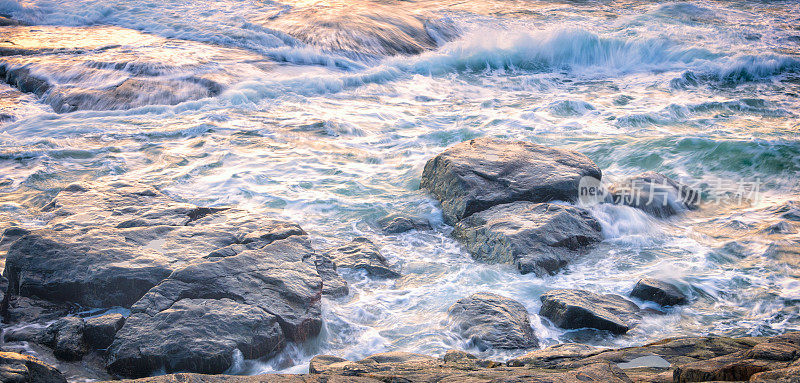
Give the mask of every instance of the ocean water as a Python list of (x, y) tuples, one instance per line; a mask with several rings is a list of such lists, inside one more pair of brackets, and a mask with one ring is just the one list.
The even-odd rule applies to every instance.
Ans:
[[(0, 13), (30, 25), (0, 27), (0, 48), (39, 50), (36, 54), (0, 57), (5, 70), (25, 68), (54, 86), (46, 93), (27, 93), (0, 83), (0, 216), (39, 226), (46, 222), (36, 211), (62, 187), (79, 180), (123, 179), (150, 182), (177, 199), (203, 205), (233, 205), (299, 222), (320, 250), (360, 235), (370, 237), (404, 276), (397, 280), (374, 280), (358, 272), (344, 272), (352, 291), (348, 297), (323, 300), (324, 330), (318, 340), (292, 346), (271, 361), (240, 361), (230, 373), (304, 372), (311, 357), (322, 353), (357, 359), (379, 352), (397, 350), (439, 355), (454, 347), (502, 361), (525, 351), (479, 351), (448, 328), (446, 310), (456, 300), (481, 290), (514, 298), (527, 307), (542, 345), (576, 340), (607, 347), (632, 345), (676, 335), (767, 335), (800, 328), (800, 272), (769, 256), (771, 244), (799, 239), (796, 228), (768, 230), (778, 220), (774, 208), (800, 199), (800, 3), (792, 1), (397, 1), (297, 1), (1, 0)], [(449, 146), (480, 135), (519, 139), (582, 152), (595, 161), (611, 181), (654, 169), (704, 190), (703, 208), (671, 219), (656, 219), (632, 208), (604, 205), (590, 207), (603, 226), (605, 240), (590, 253), (555, 276), (520, 275), (512, 266), (479, 264), (450, 236), (436, 202), (418, 187), (424, 162)], [(552, 288), (578, 288), (625, 295), (643, 275), (672, 281), (693, 298), (692, 304), (648, 317), (625, 336), (561, 330), (537, 316), (540, 294)], [(376, 222), (392, 213), (428, 221), (434, 229), (386, 236)], [(125, 92), (106, 92), (124, 82)]]

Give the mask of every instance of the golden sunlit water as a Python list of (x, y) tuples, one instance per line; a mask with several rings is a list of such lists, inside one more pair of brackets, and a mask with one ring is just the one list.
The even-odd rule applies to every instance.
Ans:
[[(357, 236), (369, 236), (403, 276), (396, 280), (373, 279), (357, 271), (342, 271), (352, 290), (347, 297), (323, 300), (323, 335), (308, 344), (292, 345), (268, 362), (240, 362), (231, 373), (304, 372), (314, 354), (333, 354), (353, 360), (383, 351), (398, 350), (436, 355), (468, 343), (446, 326), (446, 310), (454, 301), (480, 290), (512, 297), (537, 314), (542, 292), (559, 287), (627, 295), (638, 278), (649, 275), (675, 282), (691, 295), (693, 304), (646, 319), (624, 337), (609, 337), (559, 329), (533, 314), (532, 325), (543, 346), (573, 340), (605, 346), (626, 346), (678, 335), (769, 335), (800, 327), (800, 271), (769, 249), (800, 240), (794, 222), (785, 230), (770, 229), (781, 221), (774, 209), (800, 198), (800, 98), (800, 4), (793, 1), (310, 1), (286, 1), (0, 0), (0, 13), (27, 25), (0, 27), (0, 71), (8, 81), (0, 85), (0, 227), (15, 222), (38, 228), (51, 218), (39, 210), (60, 190), (73, 182), (118, 179), (150, 183), (178, 200), (209, 206), (231, 205), (296, 221), (309, 233), (316, 248), (338, 245)], [(452, 238), (436, 201), (418, 187), (425, 162), (449, 146), (480, 135), (517, 139), (583, 152), (601, 167), (604, 178), (615, 180), (652, 170), (692, 183), (704, 191), (705, 207), (675, 218), (661, 220), (629, 207), (602, 204), (591, 208), (603, 227), (604, 241), (585, 257), (555, 276), (520, 275), (513, 266), (481, 264)], [(388, 215), (403, 215), (430, 223), (433, 229), (394, 234), (382, 233), (377, 221)], [(471, 349), (482, 357), (505, 360), (522, 351)], [(759, 184), (758, 199), (736, 200), (738, 189)], [(72, 377), (92, 377), (93, 372), (77, 370)]]

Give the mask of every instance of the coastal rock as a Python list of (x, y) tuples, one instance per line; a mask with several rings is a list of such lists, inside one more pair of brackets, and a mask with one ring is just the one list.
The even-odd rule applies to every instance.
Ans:
[(650, 278), (643, 278), (637, 282), (630, 294), (631, 297), (637, 298), (646, 301), (651, 301), (663, 306), (669, 306), (682, 305), (688, 303), (688, 298), (683, 292), (674, 285), (666, 282)]
[(524, 349), (538, 346), (538, 341), (531, 327), (530, 320), (527, 310), (520, 303), (505, 297), (490, 293), (478, 293), (465, 298), (461, 299), (449, 308), (448, 314), (457, 332), (481, 350), (492, 348), (509, 349)]
[(349, 291), (349, 288), (346, 281), (338, 274), (336, 265), (327, 254), (323, 253), (316, 254), (315, 267), (323, 283), (322, 292), (323, 294), (333, 297), (342, 297), (348, 295)]
[(38, 96), (59, 114), (81, 110), (118, 110), (153, 105), (171, 105), (218, 95), (229, 85), (241, 78), (243, 73), (262, 73), (273, 64), (268, 59), (244, 50), (175, 39), (167, 39), (129, 29), (107, 26), (75, 27), (38, 25), (34, 27), (18, 26), (5, 34), (11, 38), (0, 42), (0, 80), (24, 92)]
[[(747, 381), (756, 374), (768, 371), (779, 371), (776, 376), (780, 377), (788, 369), (795, 367), (792, 363), (800, 358), (800, 333), (794, 332), (769, 338), (763, 342), (759, 342), (748, 350), (736, 352), (708, 359), (680, 365), (675, 368), (673, 378), (675, 382), (711, 381)], [(763, 374), (760, 379), (765, 379), (769, 374)]]
[(85, 325), (82, 318), (71, 316), (60, 319), (51, 325), (47, 329), (42, 343), (53, 348), (53, 352), (56, 357), (62, 360), (69, 361), (74, 361), (82, 359), (84, 355), (88, 353), (89, 349), (83, 338)]
[(307, 238), (303, 236), (292, 236), (286, 239), (274, 241), (260, 248), (246, 250), (231, 256), (194, 262), (174, 272), (150, 291), (131, 308), (131, 314), (109, 348), (109, 370), (122, 376), (143, 376), (164, 367), (168, 372), (181, 370), (197, 372), (219, 373), (227, 369), (233, 361), (233, 352), (238, 348), (247, 359), (271, 356), (282, 348), (286, 339), (301, 342), (316, 336), (321, 331), (321, 311), (320, 302), (322, 282), (314, 266), (315, 254)]
[(31, 356), (10, 352), (0, 352), (0, 381), (11, 383), (67, 383), (66, 378), (55, 368)]
[(281, 31), (302, 41), (307, 44), (352, 57), (370, 57), (390, 55), (415, 55), (438, 47), (437, 41), (447, 40), (457, 35), (457, 30), (453, 25), (442, 20), (415, 7), (406, 7), (401, 3), (349, 2), (347, 7), (325, 6), (318, 5), (303, 7), (298, 5), (264, 21), (264, 26)]
[(9, 247), (4, 274), (9, 280), (9, 292), (13, 295), (34, 296), (55, 302), (75, 303), (88, 307), (129, 307), (154, 286), (188, 262), (205, 257), (216, 250), (232, 245), (254, 242), (268, 242), (306, 233), (298, 226), (288, 222), (269, 219), (236, 209), (200, 207), (175, 201), (150, 186), (123, 182), (111, 182), (86, 185), (73, 184), (60, 192), (43, 210), (54, 217), (45, 229), (33, 231), (17, 240)]
[(456, 224), (453, 235), (463, 243), (474, 258), (481, 261), (493, 263), (508, 263), (516, 265), (523, 274), (532, 272), (541, 276), (555, 273), (573, 260), (587, 252), (591, 245), (602, 240), (601, 225), (587, 211), (578, 207), (545, 203), (515, 202), (492, 207), (487, 210), (476, 213)]
[(732, 338), (714, 336), (670, 338), (636, 347), (605, 349), (579, 344), (562, 344), (535, 351), (504, 364), (480, 359), (463, 351), (450, 350), (441, 358), (401, 352), (378, 354), (359, 361), (350, 361), (339, 357), (324, 355), (314, 357), (310, 362), (308, 375), (289, 375), (233, 376), (182, 374), (153, 377), (136, 381), (140, 383), (174, 383), (187, 381), (199, 383), (269, 383), (400, 382), (488, 382), (576, 383), (589, 381), (602, 382), (681, 382), (717, 378), (749, 380), (753, 382), (796, 382), (800, 361), (797, 350), (800, 345), (800, 332), (789, 332), (777, 336)]
[(441, 202), (445, 222), (453, 225), (464, 218), (497, 205), (518, 201), (545, 202), (554, 200), (577, 201), (580, 178), (588, 176), (601, 180), (601, 171), (589, 158), (579, 153), (547, 147), (522, 141), (513, 141), (484, 137), (460, 143), (449, 148), (426, 163), (420, 186), (428, 191)]
[(316, 356), (311, 362), (315, 367), (309, 378), (319, 376), (326, 379), (332, 379), (338, 377), (368, 377), (384, 382), (523, 382), (544, 383), (549, 382), (572, 383), (591, 381), (619, 383), (630, 381), (622, 370), (608, 363), (598, 363), (567, 371), (506, 367), (497, 362), (483, 363), (479, 360), (461, 354), (457, 359), (452, 352), (447, 360), (409, 353), (394, 352), (374, 355), (357, 362), (353, 362), (330, 356)]
[(430, 223), (417, 219), (400, 216), (390, 216), (380, 220), (378, 223), (380, 225), (383, 232), (387, 234), (397, 234), (407, 232), (413, 230), (430, 230), (431, 228)]
[(659, 173), (653, 172), (646, 172), (611, 186), (608, 191), (614, 203), (627, 205), (644, 211), (654, 216), (663, 218), (675, 215), (688, 210), (694, 210), (699, 206), (700, 198), (700, 193), (691, 187), (671, 179)]
[(185, 371), (214, 374), (223, 372), (233, 364), (235, 351), (240, 350), (245, 358), (256, 358), (274, 355), (285, 346), (285, 339), (277, 317), (255, 306), (238, 303), (228, 298), (216, 299), (193, 299), (185, 298), (176, 302), (170, 307), (151, 316), (144, 313), (133, 314), (118, 333), (116, 339), (110, 348), (109, 370), (122, 376), (143, 377), (163, 368), (166, 372)]
[(26, 324), (30, 323), (41, 324), (55, 321), (70, 314), (74, 307), (68, 304), (50, 302), (36, 298), (16, 296), (8, 294), (5, 303), (6, 305), (4, 314), (4, 320), (8, 323), (19, 323)]
[(559, 364), (567, 361), (578, 360), (600, 353), (602, 349), (594, 346), (576, 343), (563, 343), (530, 352), (520, 357), (509, 360), (506, 364), (512, 367), (527, 366), (539, 368), (558, 368)]
[(111, 345), (114, 339), (116, 333), (123, 325), (126, 319), (120, 314), (114, 313), (84, 319), (85, 326), (84, 331), (84, 341), (91, 347), (95, 349), (104, 349)]
[(618, 295), (612, 294), (601, 295), (584, 290), (556, 289), (541, 295), (542, 306), (540, 310), (540, 315), (549, 319), (558, 327), (568, 329), (590, 328), (609, 331), (615, 334), (623, 334), (638, 323), (640, 318), (639, 307), (634, 303)]
[(318, 374), (327, 372), (330, 368), (340, 368), (343, 364), (352, 363), (346, 359), (334, 356), (328, 355), (318, 355), (313, 357), (309, 363), (309, 374)]
[(344, 245), (329, 250), (327, 254), (333, 261), (337, 267), (343, 268), (347, 268), (366, 271), (369, 276), (382, 278), (396, 278), (400, 277), (400, 273), (390, 266), (386, 258), (381, 254), (379, 249), (375, 244), (365, 237), (356, 237), (350, 242)]

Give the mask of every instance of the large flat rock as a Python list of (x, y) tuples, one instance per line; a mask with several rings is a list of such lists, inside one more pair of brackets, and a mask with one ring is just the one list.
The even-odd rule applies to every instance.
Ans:
[(538, 340), (531, 326), (528, 312), (522, 304), (511, 299), (493, 293), (477, 293), (461, 299), (449, 308), (448, 314), (457, 332), (480, 349), (496, 348), (503, 349), (524, 349), (538, 346)]
[(45, 209), (45, 214), (53, 217), (44, 229), (32, 231), (18, 239), (9, 247), (4, 274), (9, 280), (9, 291), (12, 295), (33, 296), (56, 302), (68, 302), (90, 307), (130, 306), (161, 281), (190, 262), (231, 246), (246, 247), (306, 233), (295, 224), (248, 213), (237, 209), (199, 207), (191, 204), (177, 202), (152, 187), (124, 182), (111, 182), (86, 185), (72, 185), (61, 191)]
[(534, 273), (538, 275), (553, 274), (588, 251), (592, 245), (602, 240), (601, 225), (587, 211), (578, 207), (545, 203), (515, 202), (499, 205), (474, 214), (456, 224), (453, 235), (462, 242), (473, 257), (478, 260), (491, 263), (507, 263), (516, 265), (521, 273)]
[(601, 171), (588, 157), (576, 152), (551, 148), (527, 142), (484, 137), (460, 143), (449, 148), (426, 163), (421, 180), (421, 187), (427, 190), (441, 202), (445, 221), (452, 225), (464, 218), (497, 205), (518, 201), (545, 202), (556, 200), (567, 201), (577, 201), (580, 178), (587, 176), (601, 179)]
[(145, 376), (164, 368), (167, 372), (182, 371), (221, 373), (231, 366), (234, 350), (240, 350), (245, 358), (269, 357), (281, 349), (286, 340), (301, 342), (316, 336), (321, 330), (321, 305), (322, 281), (315, 268), (315, 253), (305, 236), (293, 236), (261, 247), (223, 256), (210, 256), (173, 272), (169, 277), (153, 288), (131, 308), (132, 315), (128, 318), (109, 349), (109, 368), (112, 372), (126, 376)]

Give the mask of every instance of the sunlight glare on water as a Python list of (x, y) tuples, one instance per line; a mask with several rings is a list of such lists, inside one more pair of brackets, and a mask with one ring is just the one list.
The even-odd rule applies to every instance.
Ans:
[[(112, 177), (149, 182), (177, 199), (201, 205), (233, 205), (286, 218), (308, 230), (318, 250), (362, 235), (371, 238), (404, 275), (398, 280), (374, 280), (359, 272), (344, 272), (352, 291), (346, 298), (323, 299), (324, 329), (318, 341), (292, 346), (267, 364), (241, 360), (232, 373), (303, 372), (312, 356), (323, 352), (355, 360), (378, 352), (397, 350), (437, 355), (469, 344), (447, 327), (446, 309), (457, 300), (478, 291), (492, 291), (518, 300), (533, 314), (538, 313), (540, 294), (553, 288), (580, 288), (626, 296), (638, 278), (649, 275), (674, 282), (694, 299), (692, 305), (648, 318), (625, 336), (613, 338), (559, 329), (532, 314), (532, 324), (543, 345), (576, 340), (607, 346), (623, 346), (688, 334), (765, 335), (800, 328), (798, 274), (762, 256), (773, 239), (729, 228), (732, 221), (763, 222), (763, 209), (799, 199), (800, 145), (797, 134), (800, 86), (800, 5), (795, 2), (694, 1), (686, 2), (611, 1), (607, 2), (467, 2), (272, 1), (148, 2), (139, 0), (81, 1), (0, 0), (0, 13), (28, 23), (31, 27), (0, 27), (0, 49), (34, 50), (40, 55), (0, 56), (4, 71), (24, 67), (52, 83), (51, 91), (41, 94), (0, 84), (0, 139), (0, 212), (35, 224), (41, 218), (30, 213), (71, 182)], [(605, 240), (586, 257), (555, 276), (520, 275), (512, 266), (478, 264), (451, 236), (437, 203), (418, 187), (424, 162), (449, 146), (481, 135), (520, 139), (585, 153), (613, 180), (651, 170), (709, 185), (740, 179), (761, 179), (763, 185), (760, 205), (745, 207), (715, 204), (677, 218), (661, 221), (629, 207), (602, 205), (591, 209), (602, 225)], [(395, 213), (431, 223), (432, 229), (390, 235), (381, 233), (377, 220)], [(483, 357), (506, 360), (521, 351), (469, 349)]]

